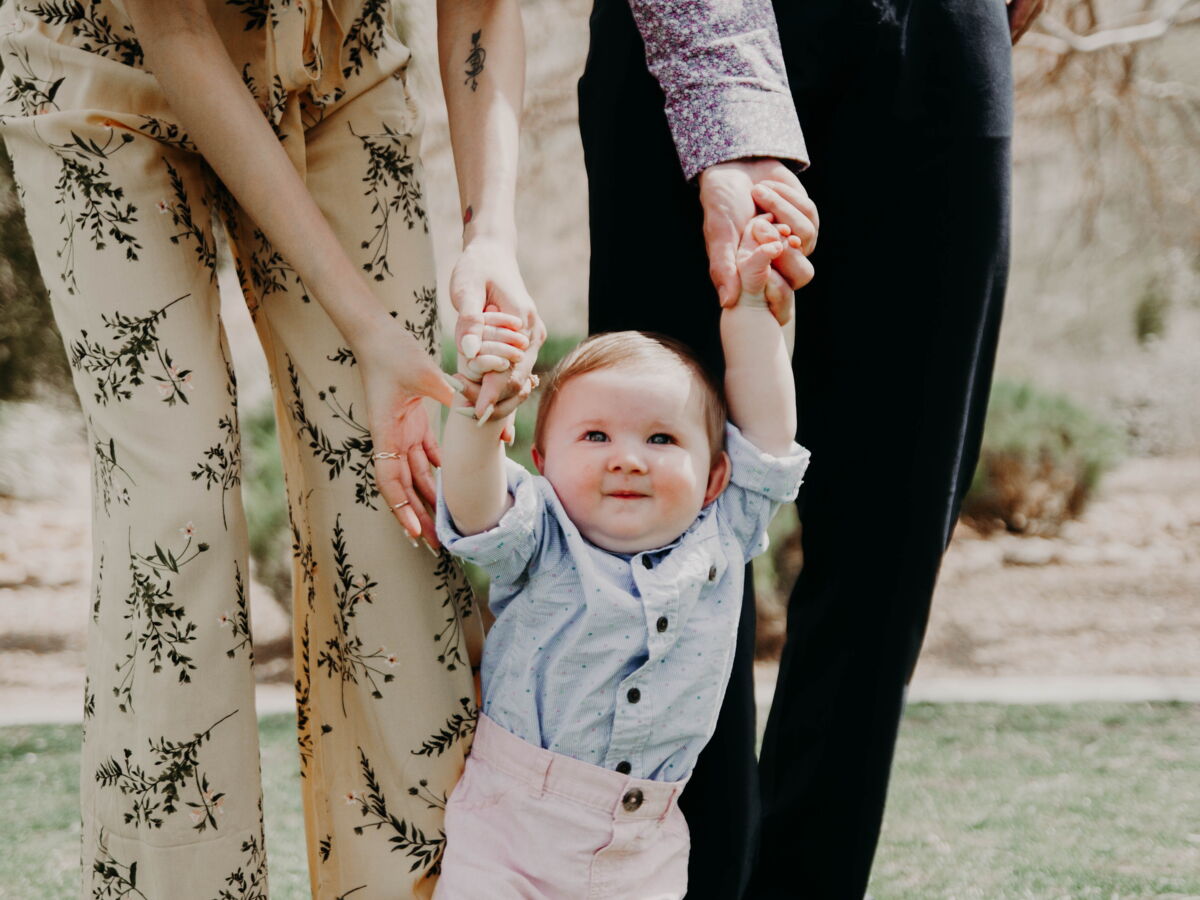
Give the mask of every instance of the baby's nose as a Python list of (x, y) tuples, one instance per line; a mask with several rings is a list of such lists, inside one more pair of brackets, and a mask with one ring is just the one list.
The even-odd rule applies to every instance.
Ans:
[(615, 449), (609, 458), (608, 465), (610, 471), (618, 472), (645, 471), (645, 462), (641, 455), (630, 449)]

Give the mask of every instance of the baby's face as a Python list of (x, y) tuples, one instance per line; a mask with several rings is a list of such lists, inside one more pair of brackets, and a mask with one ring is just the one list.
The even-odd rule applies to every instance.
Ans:
[(722, 453), (714, 467), (706, 429), (702, 392), (693, 374), (682, 366), (666, 368), (604, 368), (573, 377), (560, 388), (534, 459), (541, 473), (549, 480), (572, 522), (590, 542), (611, 552), (633, 553), (666, 545), (687, 529), (705, 505), (713, 500), (724, 486), (728, 460)]

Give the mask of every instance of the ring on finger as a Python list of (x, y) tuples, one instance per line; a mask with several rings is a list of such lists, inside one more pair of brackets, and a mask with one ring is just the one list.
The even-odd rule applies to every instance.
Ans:
[(390, 506), (394, 510), (398, 510), (407, 506), (411, 505), (411, 501), (406, 499), (399, 502)]
[(381, 451), (372, 454), (372, 459), (378, 460), (391, 459), (400, 459), (404, 458), (404, 454), (392, 451)]

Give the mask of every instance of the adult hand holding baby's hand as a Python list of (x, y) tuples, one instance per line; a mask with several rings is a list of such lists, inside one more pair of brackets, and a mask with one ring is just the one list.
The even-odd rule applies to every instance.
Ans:
[(791, 235), (788, 226), (775, 224), (771, 215), (757, 215), (748, 222), (743, 232), (736, 254), (741, 291), (736, 305), (770, 308), (766, 295), (772, 279), (779, 279), (780, 275), (772, 267), (796, 238)]
[[(538, 351), (546, 336), (545, 328), (520, 274), (512, 245), (491, 236), (477, 236), (467, 242), (450, 278), (451, 301), (459, 315), (455, 330), (455, 341), (460, 357), (460, 371), (474, 379), (481, 379), (481, 386), (475, 405), (476, 412), (480, 417), (490, 404), (494, 414), (505, 415), (521, 403), (520, 393), (527, 388)], [(524, 335), (528, 342), (525, 348), (514, 348), (509, 341), (495, 341), (496, 333), (487, 331), (483, 310), (489, 305), (513, 318), (513, 327)]]
[[(531, 352), (528, 339), (521, 329), (521, 320), (509, 314), (500, 312), (494, 304), (489, 304), (484, 308), (482, 333), (484, 337), (478, 354), (471, 361), (460, 351), (457, 358), (458, 371), (453, 382), (456, 390), (466, 401), (466, 405), (453, 405), (452, 411), (473, 418), (479, 425), (507, 417), (528, 398), (538, 382), (538, 376), (531, 374), (515, 395), (498, 403), (489, 403), (477, 411), (484, 378), (479, 372), (520, 370), (524, 368), (525, 356)], [(511, 443), (514, 437), (512, 421), (506, 424), (501, 437), (507, 443)]]
[(766, 290), (766, 299), (780, 325), (791, 320), (794, 300), (792, 291), (808, 283), (813, 278), (813, 268), (806, 257), (815, 248), (819, 221), (816, 208), (793, 172), (774, 158), (736, 160), (711, 166), (700, 174), (700, 197), (704, 212), (704, 232), (712, 279), (724, 308), (737, 303), (739, 285), (736, 251), (746, 225), (759, 209), (770, 213), (798, 239), (800, 245), (786, 248), (772, 265), (782, 278), (769, 280)]

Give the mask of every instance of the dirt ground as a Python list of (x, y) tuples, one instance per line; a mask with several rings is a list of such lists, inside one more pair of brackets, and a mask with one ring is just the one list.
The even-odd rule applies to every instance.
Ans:
[[(984, 539), (961, 526), (946, 560), (916, 680), (1013, 676), (1200, 676), (1200, 457), (1131, 459), (1108, 477), (1096, 502), (1057, 539), (1002, 537)], [(29, 710), (43, 716), (50, 710), (75, 710), (82, 695), (89, 588), (89, 495), (83, 447), (76, 447), (55, 459), (62, 489), (57, 499), (27, 500), (0, 499), (0, 711)], [(256, 644), (277, 642), (287, 635), (287, 619), (261, 588), (251, 588)], [(258, 667), (261, 679), (278, 683), (281, 693), (291, 678), (287, 659), (275, 658)]]

